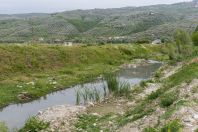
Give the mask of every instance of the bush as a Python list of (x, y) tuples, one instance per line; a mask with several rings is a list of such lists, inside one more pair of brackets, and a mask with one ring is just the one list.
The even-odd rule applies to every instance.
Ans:
[(148, 99), (151, 100), (153, 100), (157, 98), (161, 95), (162, 92), (159, 88), (157, 91), (153, 92), (149, 95), (148, 94)]
[(198, 31), (197, 31), (193, 33), (192, 36), (192, 40), (194, 45), (197, 46), (198, 46)]
[(160, 129), (158, 129), (158, 130), (152, 127), (145, 128), (143, 132), (182, 132), (182, 126), (178, 120), (175, 120), (171, 121), (166, 124)]
[(156, 78), (160, 78), (162, 75), (163, 74), (159, 71), (157, 71), (154, 76)]
[(175, 121), (172, 121), (168, 123), (163, 127), (162, 127), (160, 132), (181, 132), (182, 130), (182, 126), (178, 120), (173, 120)]
[(120, 49), (124, 54), (129, 55), (133, 55), (133, 54), (132, 50), (131, 50), (126, 47), (120, 47)]
[(163, 107), (167, 107), (173, 104), (173, 102), (177, 99), (175, 93), (174, 92), (172, 93), (167, 93), (163, 95), (160, 99), (160, 105)]
[(170, 60), (175, 60), (177, 56), (176, 50), (175, 47), (176, 47), (175, 44), (168, 44), (166, 45), (167, 49), (167, 53), (169, 57)]
[(34, 117), (33, 117), (29, 119), (28, 119), (26, 123), (25, 122), (25, 126), (21, 129), (20, 128), (19, 132), (36, 132), (47, 129), (49, 127), (49, 123), (44, 123), (46, 122), (41, 121)]
[(141, 81), (140, 83), (140, 87), (145, 88), (147, 86), (147, 82), (145, 81)]
[(150, 127), (146, 128), (142, 131), (145, 132), (156, 132), (158, 131), (154, 128)]
[(176, 43), (178, 52), (180, 54), (182, 54), (182, 46), (186, 45), (190, 45), (191, 44), (191, 40), (189, 34), (185, 31), (181, 29), (179, 29), (175, 31), (174, 35), (174, 39)]

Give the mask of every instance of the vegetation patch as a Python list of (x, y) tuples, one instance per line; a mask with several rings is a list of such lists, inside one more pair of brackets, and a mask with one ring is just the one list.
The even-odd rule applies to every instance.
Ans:
[(8, 132), (8, 129), (5, 123), (4, 122), (0, 122), (0, 131), (3, 132)]
[(42, 130), (46, 130), (49, 126), (49, 123), (48, 123), (41, 121), (34, 117), (30, 117), (32, 118), (29, 118), (25, 124), (25, 125), (21, 130), (20, 128), (19, 132), (27, 132), (28, 131), (33, 132), (37, 132)]
[(112, 97), (119, 97), (130, 98), (131, 92), (131, 85), (126, 82), (119, 82), (117, 75), (113, 73), (106, 73), (103, 78), (103, 81), (107, 83), (107, 85), (104, 84), (103, 87), (103, 89), (99, 90), (95, 88), (85, 88), (87, 87), (80, 89), (76, 90), (76, 104), (80, 104), (80, 103), (84, 102), (84, 104), (86, 104), (90, 102), (100, 102), (102, 98), (112, 95), (114, 96)]
[(178, 100), (177, 99), (177, 95), (178, 96), (176, 92), (168, 92), (170, 93), (166, 93), (160, 97), (160, 106), (164, 107), (168, 107), (174, 103), (174, 101)]
[(130, 97), (131, 89), (130, 85), (126, 82), (119, 82), (117, 75), (113, 73), (108, 73), (110, 74), (105, 74), (104, 77), (104, 81), (108, 82), (107, 83), (107, 88), (106, 88), (109, 92), (109, 94), (113, 94), (116, 97), (124, 97), (128, 98)]
[(172, 116), (172, 114), (181, 108), (181, 106), (184, 106), (186, 102), (187, 101), (180, 99), (182, 100), (177, 101), (176, 103), (169, 107), (167, 109), (164, 114), (159, 118), (161, 119), (167, 119)]
[(79, 105), (83, 100), (83, 104), (86, 104), (90, 102), (98, 102), (102, 99), (101, 98), (105, 96), (106, 89), (103, 96), (102, 94), (101, 96), (101, 92), (95, 88), (82, 88), (84, 89), (80, 89), (76, 91), (76, 104)]
[(182, 130), (182, 126), (179, 120), (175, 120), (168, 122), (166, 125), (161, 128), (161, 132), (169, 132), (167, 131), (174, 132), (181, 132)]
[(159, 129), (150, 127), (144, 129), (144, 132), (181, 132), (182, 131), (182, 127), (183, 127), (180, 122), (179, 120), (174, 120), (169, 122)]
[(161, 95), (162, 91), (161, 89), (157, 89), (159, 90), (152, 92), (149, 96), (148, 94), (148, 99), (151, 100), (153, 100), (157, 98)]
[(111, 130), (107, 127), (106, 127), (108, 122), (114, 120), (115, 116), (112, 114), (108, 114), (108, 115), (101, 117), (96, 116), (92, 115), (83, 115), (79, 116), (78, 120), (75, 124), (76, 131), (81, 132), (87, 131), (88, 132), (100, 132), (102, 130), (105, 132), (107, 132)]

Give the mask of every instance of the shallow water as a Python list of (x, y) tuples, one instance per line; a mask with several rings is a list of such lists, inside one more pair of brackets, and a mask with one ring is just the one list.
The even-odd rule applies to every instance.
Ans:
[[(96, 80), (96, 81), (88, 83), (86, 83), (82, 85), (77, 85), (61, 91), (56, 92), (49, 94), (46, 96), (34, 101), (27, 103), (10, 105), (4, 108), (0, 111), (0, 121), (1, 121), (5, 122), (9, 129), (11, 130), (14, 128), (21, 128), (24, 124), (25, 122), (28, 118), (37, 114), (39, 110), (41, 110), (57, 105), (65, 105), (63, 104), (75, 105), (76, 103), (76, 95), (75, 90), (81, 88), (92, 88), (103, 89), (105, 83), (101, 80)], [(143, 65), (136, 67), (131, 67), (119, 70), (117, 73), (120, 81), (123, 82), (128, 82), (131, 86), (137, 84), (141, 81), (149, 78), (152, 74), (154, 72), (161, 66), (161, 63), (157, 63), (152, 61), (149, 61), (149, 63), (145, 65)]]

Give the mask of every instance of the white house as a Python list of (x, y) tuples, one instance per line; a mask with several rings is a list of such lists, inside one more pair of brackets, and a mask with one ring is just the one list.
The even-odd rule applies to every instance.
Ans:
[(67, 46), (72, 46), (74, 44), (71, 42), (64, 42), (64, 45)]

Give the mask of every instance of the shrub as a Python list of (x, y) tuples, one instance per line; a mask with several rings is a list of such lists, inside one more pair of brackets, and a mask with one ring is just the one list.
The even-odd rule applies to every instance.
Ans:
[(162, 92), (159, 88), (157, 91), (153, 92), (149, 95), (148, 94), (148, 99), (151, 100), (158, 98), (161, 94)]
[(157, 71), (154, 76), (156, 78), (160, 78), (162, 75), (161, 71)]
[(171, 121), (166, 124), (160, 129), (158, 129), (158, 130), (152, 127), (145, 128), (143, 131), (144, 132), (182, 132), (182, 126), (178, 120), (174, 120), (172, 121)]
[(133, 50), (131, 50), (126, 47), (120, 47), (120, 49), (124, 54), (128, 55), (132, 55), (133, 54), (132, 51)]
[(194, 45), (197, 46), (198, 46), (198, 31), (197, 31), (193, 33), (192, 36), (192, 40)]
[(20, 128), (19, 132), (36, 132), (47, 129), (49, 127), (49, 123), (48, 123), (41, 121), (34, 117), (30, 118), (29, 118), (25, 124), (25, 125), (21, 130)]
[(150, 127), (146, 128), (142, 131), (145, 132), (156, 132), (158, 131), (154, 128)]
[(175, 31), (174, 35), (174, 39), (176, 43), (178, 52), (180, 54), (182, 54), (182, 46), (186, 45), (190, 45), (191, 44), (191, 40), (189, 34), (185, 31), (181, 29), (179, 29)]
[(176, 49), (175, 50), (175, 45), (173, 44), (168, 44), (170, 45), (166, 45), (168, 50), (167, 51), (168, 55), (170, 60), (175, 60), (177, 56)]
[(160, 132), (181, 132), (182, 130), (182, 126), (178, 120), (174, 120), (168, 123), (163, 127), (162, 127)]
[(145, 87), (147, 86), (147, 82), (145, 81), (141, 81), (140, 83), (140, 87), (144, 88)]
[(177, 98), (175, 94), (175, 92), (171, 93), (167, 93), (163, 95), (160, 99), (160, 105), (163, 107), (167, 107), (173, 104), (173, 103)]

